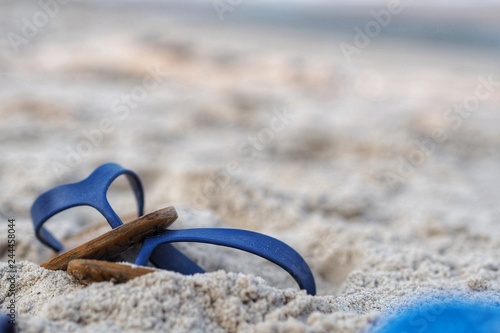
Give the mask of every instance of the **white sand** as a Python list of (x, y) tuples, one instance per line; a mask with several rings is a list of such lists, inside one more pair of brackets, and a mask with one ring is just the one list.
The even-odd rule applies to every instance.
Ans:
[[(0, 107), (0, 217), (16, 219), (18, 275), (16, 282), (17, 319), (23, 332), (132, 332), (155, 331), (361, 332), (380, 320), (382, 314), (409, 304), (417, 297), (445, 298), (454, 295), (469, 299), (497, 299), (500, 295), (499, 161), (500, 85), (457, 125), (444, 116), (451, 107), (474, 94), (480, 76), (500, 82), (500, 71), (493, 51), (428, 44), (402, 44), (379, 38), (357, 56), (354, 64), (347, 65), (337, 45), (351, 37), (303, 30), (291, 32), (282, 26), (254, 27), (229, 21), (221, 22), (204, 12), (198, 20), (175, 9), (132, 10), (70, 4), (35, 38), (15, 56), (7, 47), (2, 49)], [(293, 280), (276, 266), (235, 250), (192, 244), (178, 246), (212, 273), (188, 277), (168, 272), (153, 273), (121, 285), (99, 283), (86, 287), (73, 282), (64, 272), (50, 272), (37, 266), (53, 254), (35, 239), (28, 211), (36, 196), (58, 184), (81, 180), (98, 165), (112, 160), (136, 171), (145, 183), (147, 212), (173, 204), (178, 209), (179, 219), (172, 227), (234, 227), (263, 232), (287, 242), (308, 260), (316, 279), (319, 296), (311, 297), (298, 290)], [(169, 75), (122, 119), (113, 110), (113, 103), (142, 83), (150, 68), (157, 66)], [(51, 220), (47, 226), (63, 239), (103, 221), (92, 209), (77, 208)], [(67, 148), (75, 150), (87, 139), (83, 131), (94, 131), (105, 117), (115, 125), (75, 165), (61, 171), (53, 166), (66, 164)], [(8, 301), (6, 223), (0, 223), (0, 312)], [(123, 178), (113, 188), (109, 198), (120, 214), (133, 212), (135, 203)], [(36, 8), (5, 3), (0, 6), (12, 19), (2, 19), (1, 32), (17, 31), (15, 18), (31, 15)], [(386, 176), (398, 174), (402, 161), (413, 157), (421, 160), (391, 185)], [(277, 111), (291, 114), (283, 128), (270, 132)], [(447, 137), (443, 142), (435, 142), (435, 132), (439, 127)], [(248, 143), (260, 134), (262, 139), (253, 149)], [(428, 152), (424, 155), (416, 142), (424, 143)]]

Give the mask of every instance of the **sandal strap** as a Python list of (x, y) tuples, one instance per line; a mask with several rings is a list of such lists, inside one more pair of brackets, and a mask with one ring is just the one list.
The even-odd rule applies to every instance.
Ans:
[(138, 216), (144, 215), (144, 191), (139, 177), (133, 171), (126, 169), (115, 163), (108, 163), (99, 167), (90, 175), (85, 179), (79, 182), (58, 186), (44, 193), (37, 198), (31, 208), (31, 215), (35, 230), (36, 237), (47, 246), (58, 252), (63, 251), (63, 245), (43, 226), (46, 221), (61, 211), (78, 206), (91, 206), (100, 212), (106, 219), (113, 229), (123, 224), (120, 218), (111, 207), (106, 196), (111, 183), (120, 175), (126, 176), (133, 190), (137, 203)]
[(146, 265), (155, 249), (159, 250), (158, 245), (179, 242), (194, 242), (211, 244), (229, 247), (245, 251), (257, 255), (270, 261), (281, 267), (293, 277), (301, 289), (305, 289), (308, 294), (314, 295), (316, 291), (315, 283), (313, 275), (309, 267), (303, 258), (294, 249), (282, 242), (269, 236), (250, 231), (237, 229), (215, 228), (192, 228), (194, 229), (167, 230), (161, 233), (147, 238), (144, 242), (136, 259), (135, 264), (140, 265)]

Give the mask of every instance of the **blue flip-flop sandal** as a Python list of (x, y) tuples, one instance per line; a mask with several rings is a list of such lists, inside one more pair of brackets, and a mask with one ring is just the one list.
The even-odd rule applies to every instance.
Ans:
[[(220, 245), (238, 249), (258, 255), (278, 265), (288, 272), (296, 281), (301, 288), (306, 290), (308, 294), (314, 295), (316, 291), (314, 278), (310, 269), (302, 257), (294, 250), (284, 243), (274, 238), (254, 232), (236, 229), (212, 228), (194, 228), (196, 229), (168, 230), (148, 238), (144, 241), (135, 262), (139, 265), (145, 265), (149, 262), (160, 268), (186, 274), (205, 273), (203, 269), (171, 244), (177, 242), (196, 242)], [(99, 167), (88, 177), (80, 182), (58, 186), (40, 195), (35, 201), (31, 209), (31, 214), (37, 238), (43, 243), (57, 252), (63, 251), (63, 245), (43, 226), (46, 221), (61, 211), (78, 206), (89, 206), (98, 210), (106, 219), (112, 228), (117, 228), (124, 223), (114, 211), (108, 201), (106, 195), (111, 183), (122, 174), (126, 176), (133, 190), (137, 203), (138, 216), (142, 216), (144, 207), (144, 193), (142, 184), (137, 174), (114, 163), (108, 163)]]

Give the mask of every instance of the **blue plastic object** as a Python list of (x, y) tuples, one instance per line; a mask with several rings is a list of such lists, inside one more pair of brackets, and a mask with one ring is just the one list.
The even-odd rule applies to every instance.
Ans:
[(476, 302), (453, 301), (428, 302), (426, 303), (422, 302), (414, 306), (395, 317), (390, 317), (386, 319), (386, 323), (379, 328), (372, 331), (372, 333), (460, 333), (500, 333), (500, 306), (497, 299), (497, 304), (488, 304)]
[(10, 319), (11, 320), (8, 316), (4, 315), (0, 315), (0, 333), (14, 333), (17, 331), (15, 325), (10, 323)]
[[(145, 265), (150, 261), (156, 266), (160, 268), (186, 274), (204, 273), (205, 271), (192, 260), (169, 243), (178, 242), (196, 242), (220, 245), (235, 248), (255, 254), (267, 259), (285, 269), (296, 280), (300, 287), (304, 289), (310, 294), (315, 295), (315, 285), (314, 278), (307, 264), (297, 252), (287, 245), (280, 241), (268, 236), (249, 231), (234, 229), (199, 228), (201, 229), (168, 230), (145, 240), (136, 261), (140, 265)], [(107, 191), (112, 182), (120, 175), (126, 175), (134, 191), (137, 202), (139, 216), (143, 215), (144, 197), (142, 185), (138, 176), (133, 172), (113, 163), (109, 163), (99, 167), (87, 178), (80, 182), (59, 186), (39, 196), (32, 206), (31, 213), (37, 237), (46, 245), (59, 252), (63, 249), (62, 244), (42, 226), (46, 221), (56, 214), (71, 207), (87, 205), (95, 208), (104, 216), (112, 228), (118, 227), (124, 223), (113, 210), (106, 198)]]
[(151, 255), (159, 245), (168, 243), (181, 242), (195, 242), (219, 245), (238, 249), (255, 254), (268, 260), (278, 265), (288, 272), (296, 281), (301, 289), (305, 289), (308, 294), (314, 295), (316, 291), (314, 278), (307, 264), (301, 256), (289, 246), (278, 240), (268, 236), (251, 231), (236, 229), (212, 228), (196, 228), (194, 229), (169, 230), (148, 238), (144, 241), (140, 251), (136, 259), (135, 264), (140, 265), (146, 265)]
[(133, 189), (137, 203), (138, 215), (143, 216), (144, 198), (142, 183), (139, 178), (133, 171), (125, 169), (119, 165), (114, 163), (109, 163), (103, 165), (98, 168), (88, 177), (82, 181), (75, 183), (62, 185), (54, 188), (44, 193), (38, 197), (32, 206), (31, 211), (31, 215), (37, 238), (43, 243), (58, 252), (63, 251), (63, 245), (42, 225), (50, 218), (60, 212), (67, 209), (78, 206), (90, 206), (98, 210), (106, 219), (113, 229), (123, 224), (120, 218), (111, 207), (106, 196), (111, 183), (120, 175), (126, 175)]

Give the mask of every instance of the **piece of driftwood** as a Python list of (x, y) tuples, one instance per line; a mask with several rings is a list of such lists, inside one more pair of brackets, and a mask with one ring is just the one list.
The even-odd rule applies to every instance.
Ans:
[(99, 282), (108, 281), (116, 283), (124, 283), (136, 277), (158, 271), (153, 269), (141, 266), (137, 266), (125, 263), (115, 263), (98, 260), (84, 259), (77, 259), (69, 262), (67, 269), (68, 274), (74, 277), (78, 281), (84, 284), (89, 284), (95, 282)]
[(162, 231), (173, 223), (177, 217), (177, 213), (174, 207), (168, 207), (143, 216), (131, 222), (122, 225), (92, 240), (62, 254), (41, 265), (42, 267), (53, 270), (66, 270), (69, 262), (75, 259), (91, 259), (106, 260), (115, 257), (135, 244), (141, 242), (147, 237), (153, 235)]

